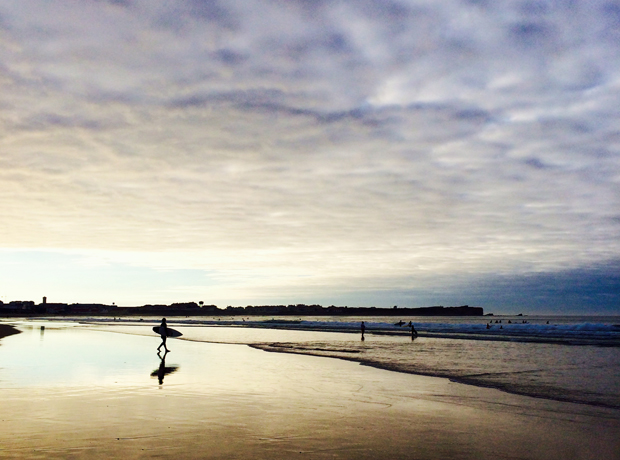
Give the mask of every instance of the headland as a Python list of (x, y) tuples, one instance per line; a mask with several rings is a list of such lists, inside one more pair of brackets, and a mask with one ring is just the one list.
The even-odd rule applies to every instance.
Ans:
[(8, 303), (0, 303), (0, 316), (79, 315), (132, 316), (247, 316), (267, 316), (271, 315), (282, 316), (400, 316), (483, 316), (484, 312), (482, 307), (458, 306), (401, 307), (395, 306), (391, 308), (371, 307), (330, 306), (298, 304), (293, 305), (229, 306), (225, 308), (193, 302), (147, 305), (131, 307), (101, 304), (63, 303), (49, 303), (45, 301), (39, 304), (32, 301), (15, 301)]

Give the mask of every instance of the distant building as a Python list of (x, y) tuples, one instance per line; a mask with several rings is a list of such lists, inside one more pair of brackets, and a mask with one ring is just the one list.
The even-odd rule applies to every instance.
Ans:
[(34, 301), (12, 301), (7, 304), (0, 304), (0, 305), (4, 312), (21, 312), (19, 313), (29, 312), (33, 311), (34, 307)]

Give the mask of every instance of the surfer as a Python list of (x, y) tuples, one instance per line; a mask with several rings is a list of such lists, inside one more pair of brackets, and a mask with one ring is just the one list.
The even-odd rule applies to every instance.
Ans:
[(408, 325), (411, 329), (411, 336), (412, 340), (416, 338), (418, 335), (418, 333), (415, 328), (414, 324), (413, 324), (410, 320)]
[(159, 332), (162, 339), (162, 342), (157, 349), (159, 352), (161, 348), (163, 345), (166, 353), (170, 351), (171, 350), (168, 350), (166, 345), (167, 331), (166, 318), (163, 318), (159, 328)]

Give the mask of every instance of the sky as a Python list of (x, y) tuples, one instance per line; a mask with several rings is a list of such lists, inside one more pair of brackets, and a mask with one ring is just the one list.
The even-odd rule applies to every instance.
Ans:
[(98, 303), (133, 305), (195, 301), (218, 305), (310, 304), (391, 307), (469, 304), (497, 313), (620, 314), (620, 5), (619, 1), (389, 0), (33, 0), (0, 2), (0, 300)]

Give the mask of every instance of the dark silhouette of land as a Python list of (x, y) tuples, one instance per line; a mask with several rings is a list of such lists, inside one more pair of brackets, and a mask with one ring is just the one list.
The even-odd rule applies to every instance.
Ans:
[(173, 303), (169, 305), (160, 304), (131, 307), (122, 307), (114, 305), (96, 304), (83, 304), (51, 303), (45, 302), (36, 305), (33, 301), (13, 301), (9, 303), (0, 302), (0, 316), (16, 316), (87, 315), (120, 317), (125, 316), (258, 316), (394, 316), (402, 317), (409, 316), (483, 316), (483, 307), (471, 307), (467, 305), (451, 307), (435, 306), (415, 308), (395, 306), (391, 308), (335, 306), (308, 305), (302, 304), (290, 305), (230, 306), (219, 308), (215, 305), (205, 305), (201, 302)]
[(11, 335), (19, 334), (21, 332), (12, 326), (8, 325), (0, 324), (0, 339)]

